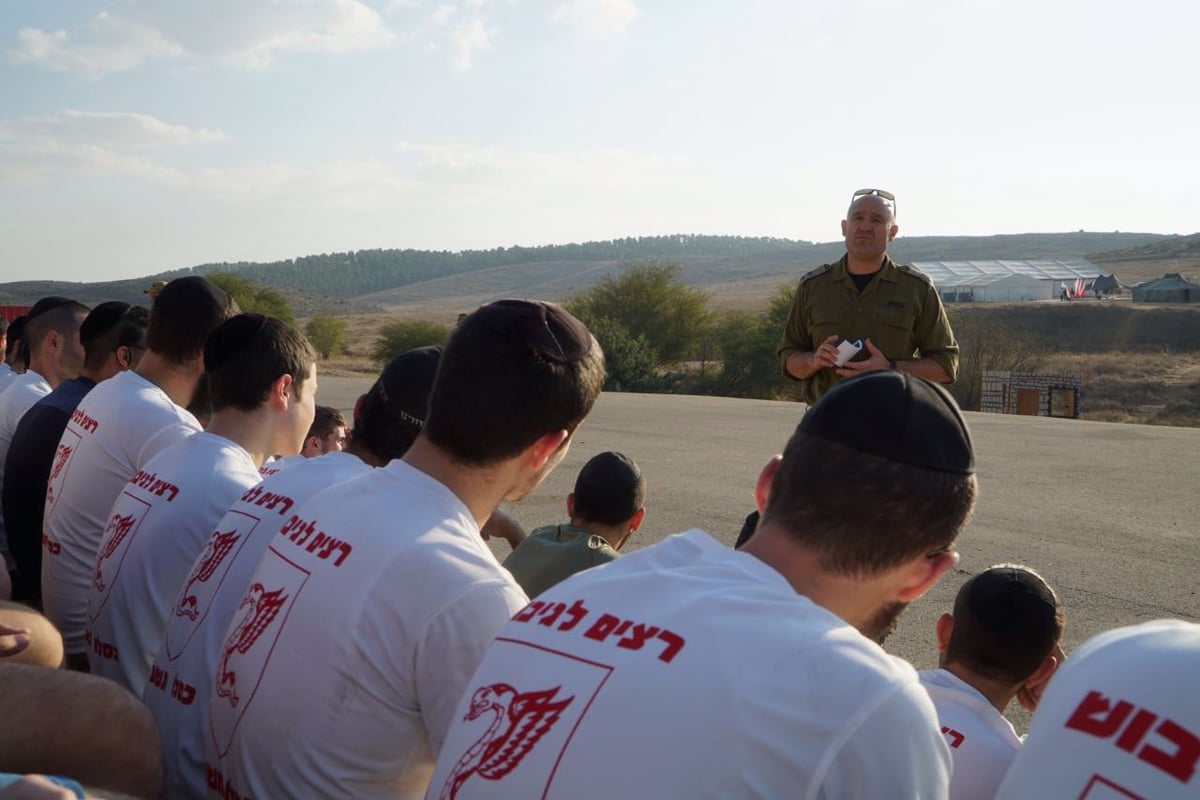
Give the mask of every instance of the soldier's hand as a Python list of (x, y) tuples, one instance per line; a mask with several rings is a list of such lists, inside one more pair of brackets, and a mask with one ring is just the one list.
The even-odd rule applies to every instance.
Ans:
[(869, 354), (868, 358), (863, 360), (847, 362), (843, 367), (837, 370), (838, 374), (842, 377), (848, 377), (866, 372), (889, 369), (889, 362), (887, 357), (872, 343), (870, 339), (866, 339), (864, 345)]
[(815, 371), (826, 368), (831, 368), (835, 367), (838, 354), (837, 349), (837, 345), (841, 337), (837, 335), (832, 335), (823, 341), (812, 354), (812, 363)]

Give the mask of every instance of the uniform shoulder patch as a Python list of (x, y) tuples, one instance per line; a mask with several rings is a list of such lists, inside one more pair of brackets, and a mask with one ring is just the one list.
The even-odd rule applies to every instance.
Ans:
[(834, 264), (826, 264), (809, 271), (805, 273), (800, 277), (799, 282), (801, 285), (814, 278), (831, 270), (834, 266)]
[(933, 283), (932, 279), (924, 273), (911, 265), (897, 264), (896, 266), (899, 271), (911, 276), (927, 284), (932, 285)]

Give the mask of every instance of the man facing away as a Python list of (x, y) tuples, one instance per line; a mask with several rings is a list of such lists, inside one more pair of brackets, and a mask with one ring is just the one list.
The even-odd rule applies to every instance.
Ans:
[[(802, 382), (805, 402), (813, 403), (841, 379), (868, 371), (897, 370), (939, 383), (950, 383), (955, 379), (959, 349), (940, 298), (930, 279), (910, 266), (896, 264), (886, 253), (897, 233), (895, 196), (878, 188), (855, 191), (846, 217), (841, 224), (847, 252), (840, 261), (813, 270), (801, 276), (778, 351), (784, 376)], [(838, 356), (838, 344), (845, 342), (861, 342), (861, 350), (844, 364)]]
[(316, 353), (305, 337), (285, 323), (259, 314), (241, 314), (220, 325), (205, 343), (204, 362), (214, 412), (207, 429), (158, 453), (133, 477), (113, 504), (94, 570), (88, 609), (92, 669), (141, 696), (163, 637), (179, 591), (217, 523), (238, 497), (261, 480), (258, 470), (268, 453), (296, 454), (312, 421), (317, 388)]
[(208, 736), (208, 706), (227, 628), (237, 612), (260, 558), (298, 505), (324, 489), (365, 474), (404, 455), (422, 429), (441, 348), (429, 347), (409, 351), (392, 360), (369, 391), (356, 402), (353, 433), (346, 449), (305, 460), (245, 491), (218, 523), (175, 600), (163, 642), (157, 654), (143, 696), (158, 725), (165, 751), (174, 754), (165, 764), (166, 796), (179, 799), (204, 797), (206, 786), (205, 741)]
[(430, 786), (428, 798), (549, 798), (906, 797), (945, 797), (951, 761), (930, 701), (911, 666), (885, 653), (878, 645), (903, 610), (958, 560), (952, 548), (975, 503), (971, 437), (953, 399), (938, 386), (898, 372), (877, 372), (844, 382), (807, 412), (785, 450), (766, 464), (754, 489), (762, 525), (740, 552), (696, 529), (567, 579), (534, 601), (503, 628), (465, 689)]
[[(89, 311), (88, 307), (64, 297), (53, 296), (41, 299), (34, 305), (26, 319), (24, 346), (28, 354), (28, 365), (26, 371), (14, 379), (0, 394), (0, 486), (4, 481), (4, 466), (12, 438), (21, 419), (32, 406), (65, 380), (77, 376), (83, 366), (84, 354), (79, 337), (80, 326)], [(8, 571), (13, 572), (15, 566), (8, 549), (3, 517), (0, 513), (0, 550), (4, 555)]]
[(22, 314), (8, 324), (4, 341), (4, 357), (3, 364), (0, 364), (0, 393), (25, 369), (23, 339), (26, 316)]
[(1200, 625), (1178, 620), (1159, 620), (1105, 632), (1085, 642), (1056, 673), (1037, 706), (1025, 743), (1016, 757), (997, 794), (998, 800), (1057, 798), (1153, 798), (1157, 800), (1183, 800), (1200, 796), (1200, 693), (1196, 689), (1196, 678), (1200, 673)]
[(619, 551), (643, 520), (646, 484), (638, 465), (625, 454), (605, 451), (590, 459), (579, 472), (573, 492), (568, 495), (566, 502), (569, 523), (548, 526), (534, 530), (502, 563), (532, 599), (547, 589), (579, 571), (611, 562), (620, 556)]
[(1012, 725), (1003, 716), (1004, 711), (1023, 688), (1041, 686), (1053, 673), (1059, 661), (1055, 654), (1064, 628), (1064, 615), (1057, 596), (1041, 576), (1026, 567), (999, 564), (972, 577), (960, 588), (951, 614), (943, 614), (937, 622), (937, 642), (941, 653), (939, 669), (920, 672), (920, 679), (932, 699), (953, 758), (954, 769), (950, 787), (950, 800), (992, 799), (1021, 744)]
[(212, 330), (238, 311), (236, 303), (222, 290), (200, 277), (190, 276), (170, 281), (152, 307), (147, 335), (147, 350), (136, 370), (126, 371), (97, 386), (79, 403), (59, 442), (59, 455), (64, 461), (48, 483), (44, 516), (42, 583), (44, 611), (63, 635), (69, 667), (87, 669), (86, 616), (88, 599), (100, 543), (109, 520), (108, 512), (128, 481), (156, 454), (202, 429), (186, 408), (204, 371), (203, 346)]
[(54, 464), (59, 441), (74, 410), (95, 385), (123, 371), (135, 368), (144, 352), (148, 309), (117, 301), (98, 304), (80, 325), (79, 335), (84, 351), (83, 369), (79, 376), (65, 380), (31, 407), (16, 427), (4, 466), (3, 513), (11, 552), (17, 568), (14, 599), (40, 607), (42, 597), (40, 588), (43, 518), (47, 483)]
[(503, 500), (517, 500), (533, 489), (566, 454), (573, 433), (590, 410), (605, 380), (603, 353), (586, 327), (556, 304), (505, 299), (479, 308), (454, 330), (442, 354), (423, 431), (402, 459), (326, 490), (294, 508), (261, 559), (225, 639), (209, 706), (209, 796), (405, 798), (421, 797), (463, 688), (494, 635), (528, 599), (481, 538), (480, 527)]

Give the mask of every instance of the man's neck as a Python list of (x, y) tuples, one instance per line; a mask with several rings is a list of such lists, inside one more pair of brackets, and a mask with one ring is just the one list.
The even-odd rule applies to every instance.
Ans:
[(828, 573), (821, 565), (819, 555), (793, 542), (787, 532), (768, 524), (761, 527), (742, 548), (742, 552), (749, 553), (780, 573), (796, 592), (829, 611), (860, 631), (869, 623), (886, 601), (886, 592), (871, 579)]
[(261, 467), (267, 457), (274, 454), (274, 437), (275, 427), (269, 410), (262, 408), (250, 411), (228, 407), (214, 412), (206, 429), (210, 433), (223, 437), (242, 447), (250, 456), (256, 467)]
[(441, 448), (431, 442), (422, 433), (401, 460), (445, 485), (467, 507), (478, 527), (482, 528), (490, 516), (515, 486), (510, 463), (504, 462), (496, 466), (480, 467), (465, 465), (455, 460)]
[(1010, 687), (996, 681), (979, 676), (961, 664), (954, 662), (942, 664), (941, 668), (952, 674), (982, 694), (999, 713), (1003, 714), (1012, 699), (1017, 693), (1020, 687)]
[(374, 468), (384, 466), (384, 463), (373, 453), (367, 447), (356, 444), (352, 439), (341, 452), (357, 457), (367, 465)]
[(858, 258), (848, 252), (846, 269), (848, 273), (858, 275), (869, 275), (877, 272), (882, 268), (886, 255), (875, 257), (865, 258)]
[(51, 364), (42, 363), (41, 361), (35, 360), (26, 368), (26, 374), (33, 373), (49, 384), (52, 388), (56, 387), (61, 380)]
[(185, 408), (190, 404), (200, 377), (200, 373), (183, 365), (174, 364), (153, 351), (147, 351), (135, 372), (141, 377), (159, 387), (177, 405)]

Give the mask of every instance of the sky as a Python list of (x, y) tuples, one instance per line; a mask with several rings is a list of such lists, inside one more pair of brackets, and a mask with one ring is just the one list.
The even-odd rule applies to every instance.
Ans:
[(1188, 234), (1197, 231), (1200, 111), (1195, 82), (1200, 72), (1200, 4), (1187, 0), (804, 0), (61, 0), (0, 3), (0, 279), (108, 280), (217, 261), (263, 261), (366, 248), (476, 249), (688, 232), (835, 241), (850, 194), (875, 186), (896, 193), (901, 236), (1112, 230)]

